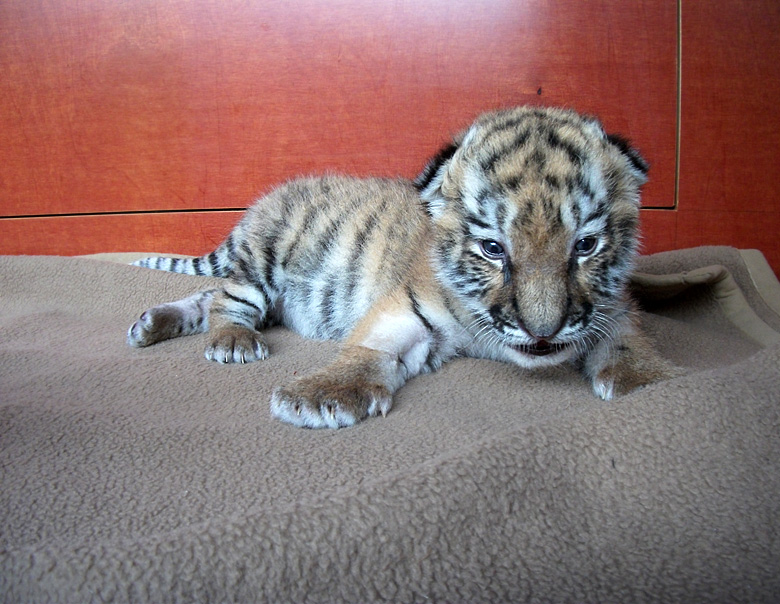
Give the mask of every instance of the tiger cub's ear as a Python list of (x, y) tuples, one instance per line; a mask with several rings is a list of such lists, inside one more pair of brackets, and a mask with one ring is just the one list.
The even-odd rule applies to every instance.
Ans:
[(647, 179), (647, 175), (649, 168), (648, 164), (636, 149), (633, 148), (628, 140), (620, 135), (611, 134), (606, 137), (608, 142), (619, 150), (628, 161), (630, 166), (630, 171), (637, 180), (640, 185), (645, 183)]
[(429, 214), (434, 218), (438, 217), (443, 210), (446, 203), (446, 197), (442, 189), (447, 176), (448, 170), (453, 158), (460, 146), (459, 141), (447, 143), (433, 158), (431, 158), (423, 170), (414, 181), (414, 185), (419, 192), (424, 205)]

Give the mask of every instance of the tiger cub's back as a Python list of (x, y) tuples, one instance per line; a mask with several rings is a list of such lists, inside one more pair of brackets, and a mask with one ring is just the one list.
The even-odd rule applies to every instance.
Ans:
[(408, 279), (417, 258), (425, 255), (430, 225), (416, 190), (409, 181), (390, 179), (360, 179), (336, 176), (297, 179), (279, 187), (251, 207), (223, 245), (236, 273), (254, 283), (263, 283), (272, 299), (273, 319), (290, 326), (306, 337), (343, 339), (377, 299)]

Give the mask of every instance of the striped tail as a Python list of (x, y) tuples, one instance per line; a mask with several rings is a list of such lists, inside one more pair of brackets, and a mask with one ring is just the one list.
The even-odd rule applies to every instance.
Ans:
[(215, 251), (202, 257), (190, 258), (150, 257), (135, 261), (131, 265), (176, 273), (203, 276), (228, 277), (232, 273), (230, 260), (225, 245), (220, 245)]

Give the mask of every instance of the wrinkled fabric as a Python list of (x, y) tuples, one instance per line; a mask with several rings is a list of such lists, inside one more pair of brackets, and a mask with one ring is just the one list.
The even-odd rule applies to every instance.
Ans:
[(273, 388), (328, 362), (338, 350), (338, 343), (305, 340), (281, 327), (268, 331), (271, 358), (251, 365), (225, 366), (204, 360), (205, 334), (168, 341), (142, 350), (125, 345), (125, 331), (145, 308), (220, 284), (218, 280), (176, 275), (91, 259), (47, 257), (1, 257), (0, 262), (0, 597), (5, 602), (51, 601), (494, 602), (773, 602), (780, 591), (780, 348), (780, 319), (772, 309), (779, 301), (755, 283), (739, 252), (730, 248), (699, 248), (641, 258), (635, 288), (642, 303), (641, 322), (661, 353), (683, 369), (684, 375), (605, 403), (593, 396), (586, 381), (569, 366), (534, 372), (484, 360), (456, 359), (434, 374), (417, 377), (400, 390), (390, 413), (343, 430), (302, 430), (272, 420), (268, 404)]

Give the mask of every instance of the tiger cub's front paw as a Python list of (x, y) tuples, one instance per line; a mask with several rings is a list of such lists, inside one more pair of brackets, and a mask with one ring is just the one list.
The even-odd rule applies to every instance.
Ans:
[(592, 378), (592, 385), (594, 393), (603, 400), (611, 400), (617, 396), (621, 396), (649, 384), (681, 376), (683, 372), (651, 351), (647, 350), (624, 349), (614, 361), (599, 369)]
[(593, 380), (593, 391), (600, 398), (604, 400), (611, 400), (616, 396), (621, 396), (637, 389), (653, 383), (677, 377), (684, 375), (682, 371), (669, 365), (638, 370), (630, 368), (613, 366), (603, 369)]
[(385, 386), (359, 379), (342, 381), (337, 376), (317, 375), (300, 379), (287, 386), (274, 390), (271, 401), (271, 414), (282, 421), (302, 427), (313, 428), (335, 428), (351, 426), (368, 416), (386, 415), (392, 404), (392, 396)]
[(681, 376), (683, 372), (657, 353), (646, 336), (634, 326), (629, 326), (630, 330), (620, 335), (619, 339), (600, 342), (583, 358), (583, 369), (586, 376), (590, 379), (594, 394), (604, 400), (609, 400), (653, 383)]
[(211, 342), (205, 351), (205, 358), (225, 364), (230, 363), (248, 363), (267, 358), (270, 353), (261, 333), (239, 326), (232, 326), (217, 330)]

